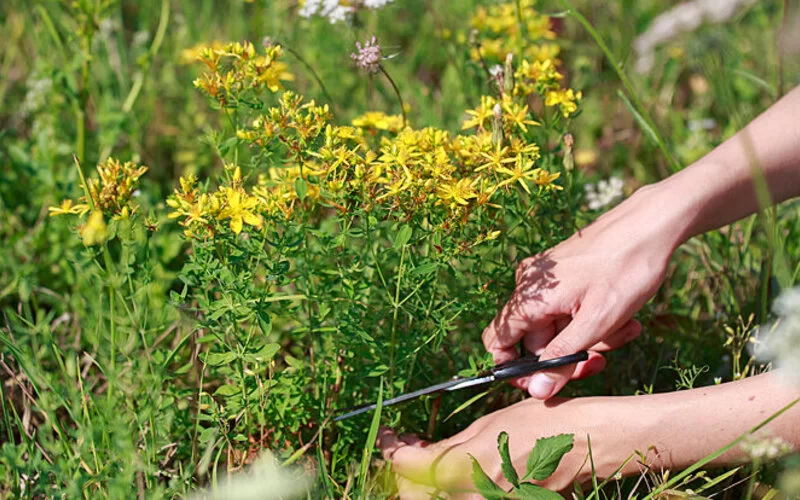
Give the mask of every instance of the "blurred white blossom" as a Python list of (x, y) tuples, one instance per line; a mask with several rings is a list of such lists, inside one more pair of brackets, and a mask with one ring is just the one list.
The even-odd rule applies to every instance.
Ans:
[(302, 17), (309, 18), (316, 15), (327, 18), (331, 24), (345, 21), (360, 7), (371, 9), (380, 9), (394, 0), (364, 0), (361, 2), (340, 2), (340, 0), (305, 0), (300, 9), (299, 13)]
[(637, 71), (644, 73), (650, 71), (654, 62), (654, 52), (656, 47), (676, 37), (682, 33), (695, 31), (705, 21), (721, 23), (731, 18), (740, 8), (752, 5), (757, 0), (694, 0), (679, 4), (659, 15), (652, 21), (645, 32), (638, 36), (634, 43), (637, 59), (635, 66)]
[(778, 436), (758, 436), (750, 434), (742, 442), (740, 446), (743, 452), (749, 456), (752, 460), (763, 461), (767, 461), (774, 460), (792, 451), (791, 445)]
[(308, 495), (312, 482), (312, 478), (300, 469), (290, 469), (281, 467), (272, 453), (265, 449), (259, 458), (245, 471), (220, 480), (216, 487), (206, 490), (197, 492), (192, 496), (193, 500), (258, 500), (304, 498)]
[(623, 188), (624, 184), (621, 178), (616, 177), (612, 177), (607, 180), (600, 180), (597, 185), (591, 184), (585, 184), (585, 194), (589, 209), (594, 210), (598, 210), (608, 206), (623, 197)]
[(701, 130), (711, 130), (716, 127), (716, 123), (714, 119), (708, 118), (697, 120), (688, 120), (687, 127), (690, 132), (697, 132)]
[(27, 82), (28, 89), (21, 106), (21, 111), (25, 116), (39, 110), (45, 105), (47, 97), (51, 92), (53, 85), (52, 79), (48, 78), (40, 78), (38, 79), (29, 79)]
[(756, 354), (759, 359), (766, 361), (772, 360), (775, 365), (790, 382), (796, 385), (800, 385), (800, 286), (783, 291), (773, 304), (773, 312), (778, 318), (771, 328), (760, 336), (756, 350)]

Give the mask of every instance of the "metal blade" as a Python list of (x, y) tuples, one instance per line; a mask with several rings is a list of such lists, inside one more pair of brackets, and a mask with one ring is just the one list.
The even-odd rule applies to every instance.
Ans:
[(489, 375), (481, 377), (475, 377), (464, 379), (460, 383), (453, 386), (447, 388), (445, 391), (454, 391), (462, 389), (484, 385), (489, 384), (495, 381), (496, 379), (494, 375)]
[[(424, 395), (448, 390), (452, 387), (461, 385), (473, 381), (473, 378), (458, 378), (434, 385), (382, 401), (382, 407), (388, 406), (417, 398)], [(333, 421), (340, 421), (356, 415), (364, 413), (377, 408), (377, 403), (369, 404), (348, 408), (344, 414), (334, 417)]]

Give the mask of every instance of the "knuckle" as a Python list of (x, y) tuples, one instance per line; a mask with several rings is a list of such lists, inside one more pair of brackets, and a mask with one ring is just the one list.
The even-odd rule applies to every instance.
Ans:
[(547, 346), (546, 351), (551, 357), (558, 357), (570, 355), (578, 351), (572, 341), (561, 335), (554, 338)]

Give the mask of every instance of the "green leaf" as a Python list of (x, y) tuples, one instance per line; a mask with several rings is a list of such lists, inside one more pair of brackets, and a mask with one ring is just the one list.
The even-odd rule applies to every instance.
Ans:
[(513, 490), (513, 497), (522, 500), (562, 500), (563, 498), (560, 494), (537, 485), (530, 483), (521, 483), (518, 487)]
[(479, 493), (487, 499), (501, 499), (509, 497), (508, 493), (504, 491), (501, 487), (494, 483), (483, 470), (477, 460), (471, 455), (470, 456), (472, 463), (472, 471), (471, 478)]
[(416, 267), (411, 270), (411, 274), (415, 276), (426, 276), (433, 273), (437, 271), (438, 267), (438, 264), (434, 262), (428, 262)]
[(411, 227), (408, 225), (403, 225), (399, 230), (395, 238), (393, 245), (394, 248), (400, 248), (407, 244), (410, 240), (413, 232)]
[(206, 356), (204, 363), (210, 366), (220, 366), (228, 364), (235, 360), (237, 356), (236, 352), (232, 351), (221, 353), (211, 353)]
[(308, 191), (308, 186), (306, 182), (302, 177), (298, 177), (295, 182), (295, 188), (299, 201), (303, 201)]
[(279, 350), (280, 349), (280, 345), (276, 343), (267, 344), (258, 351), (250, 356), (251, 359), (258, 362), (267, 362), (271, 361)]
[(232, 396), (239, 393), (240, 389), (236, 386), (230, 384), (226, 384), (219, 387), (214, 393), (214, 395), (226, 397)]
[(258, 324), (262, 334), (266, 336), (270, 334), (272, 329), (272, 324), (270, 315), (266, 311), (259, 309), (256, 315)]
[(509, 449), (509, 435), (504, 431), (498, 435), (498, 449), (501, 459), (501, 468), (505, 477), (515, 487), (519, 485), (519, 478), (511, 459)]
[(527, 465), (527, 471), (522, 481), (532, 480), (530, 479), (541, 481), (546, 479), (551, 476), (558, 466), (562, 457), (573, 448), (574, 434), (561, 434), (556, 436), (538, 439), (528, 458)]

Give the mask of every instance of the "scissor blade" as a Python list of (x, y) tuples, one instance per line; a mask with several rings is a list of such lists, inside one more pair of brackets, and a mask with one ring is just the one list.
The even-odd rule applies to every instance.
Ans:
[(496, 379), (494, 375), (490, 374), (490, 375), (474, 377), (470, 378), (463, 379), (460, 383), (447, 388), (446, 391), (454, 391), (458, 390), (493, 383)]
[[(429, 394), (447, 390), (452, 387), (469, 381), (473, 379), (455, 379), (421, 389), (392, 398), (383, 401), (381, 406), (384, 407), (410, 400)], [(378, 405), (375, 403), (350, 408), (345, 414), (334, 417), (333, 421), (340, 421), (351, 417), (360, 414), (376, 409)]]

